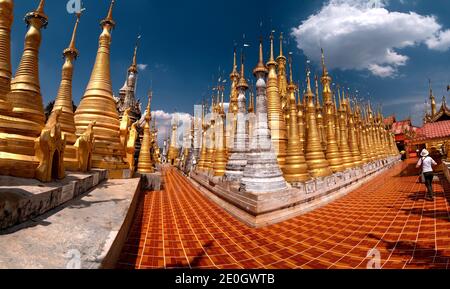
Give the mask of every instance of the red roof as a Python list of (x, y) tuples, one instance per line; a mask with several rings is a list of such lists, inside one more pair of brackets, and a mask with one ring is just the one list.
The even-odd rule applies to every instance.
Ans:
[(415, 142), (434, 139), (446, 138), (450, 138), (450, 120), (448, 121), (443, 121), (432, 123), (428, 123), (426, 124), (421, 128), (417, 130), (417, 135), (415, 139), (413, 141)]
[(396, 118), (394, 114), (393, 116), (390, 116), (384, 119), (384, 124), (385, 126), (389, 126), (396, 122)]
[(397, 135), (402, 134), (404, 134), (405, 130), (410, 130), (412, 129), (412, 125), (411, 120), (404, 120), (406, 121), (402, 121), (393, 123), (392, 128), (392, 132)]

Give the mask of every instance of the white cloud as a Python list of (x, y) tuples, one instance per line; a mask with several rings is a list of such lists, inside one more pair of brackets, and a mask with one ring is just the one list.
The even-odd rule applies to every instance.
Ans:
[(317, 13), (312, 15), (298, 26), (292, 29), (292, 35), (296, 39), (298, 48), (304, 51), (307, 57), (316, 62), (320, 61), (320, 48), (322, 47), (326, 50), (327, 62), (330, 68), (367, 70), (380, 77), (395, 77), (399, 67), (406, 65), (409, 58), (405, 55), (400, 54), (399, 49), (424, 44), (430, 49), (441, 51), (447, 51), (450, 47), (450, 30), (445, 31), (434, 16), (423, 16), (413, 12), (403, 13), (389, 11), (386, 7), (389, 2), (381, 0), (366, 1), (362, 0), (330, 0)]
[(440, 51), (445, 51), (449, 50), (450, 46), (450, 28), (449, 30), (441, 31), (436, 35), (432, 38), (428, 39), (426, 43), (429, 48), (432, 49)]
[(186, 130), (191, 128), (191, 120), (192, 116), (187, 113), (168, 113), (162, 110), (152, 111), (152, 119), (156, 120), (156, 123), (158, 131), (158, 141), (161, 146), (164, 140), (171, 137), (172, 128), (172, 124), (174, 120), (178, 120), (177, 141), (179, 146), (183, 146), (183, 135)]
[(148, 65), (149, 64), (138, 64), (137, 66), (140, 71), (143, 71), (147, 69)]

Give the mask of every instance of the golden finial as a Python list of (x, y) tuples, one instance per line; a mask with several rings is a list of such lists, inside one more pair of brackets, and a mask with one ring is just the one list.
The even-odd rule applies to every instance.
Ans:
[(306, 93), (309, 95), (313, 94), (312, 93), (311, 84), (310, 75), (311, 73), (309, 67), (307, 70), (307, 88)]
[(113, 9), (115, 4), (115, 0), (111, 0), (111, 2), (107, 16), (104, 20), (101, 21), (101, 25), (103, 26), (107, 24), (108, 24), (114, 28), (115, 26), (115, 21), (113, 19)]
[(151, 110), (150, 110), (152, 98), (153, 96), (153, 92), (150, 90), (148, 94), (148, 102), (146, 110), (147, 112), (145, 119), (148, 123), (150, 121), (151, 117)]
[(315, 75), (315, 83), (316, 99), (316, 105), (319, 109), (320, 107), (319, 91), (318, 77), (319, 76)]
[(30, 19), (32, 18), (36, 18), (40, 20), (41, 22), (42, 27), (44, 28), (47, 26), (48, 22), (48, 18), (44, 11), (45, 1), (46, 0), (40, 0), (39, 4), (36, 10), (31, 12), (27, 13), (25, 17), (25, 21), (29, 26), (30, 24)]
[(130, 72), (138, 72), (137, 65), (137, 54), (139, 45), (139, 41), (141, 37), (140, 34), (137, 38), (134, 50), (133, 56), (132, 63), (129, 69), (127, 70)]
[(237, 52), (236, 47), (234, 47), (234, 51), (233, 64), (233, 73), (237, 74), (238, 73), (237, 70)]
[(249, 89), (248, 88), (248, 84), (245, 77), (245, 63), (244, 65), (245, 59), (244, 53), (245, 52), (241, 51), (241, 69), (239, 82), (237, 86), (239, 88)]
[(64, 50), (63, 55), (71, 54), (75, 57), (73, 58), (77, 58), (79, 52), (78, 51), (75, 46), (77, 30), (79, 25), (81, 14), (83, 12), (78, 12), (80, 13), (76, 13), (77, 18), (73, 31), (71, 41), (68, 48)]
[(284, 57), (283, 52), (283, 32), (281, 32), (280, 35), (280, 53), (279, 57)]
[(268, 72), (268, 71), (264, 63), (263, 48), (263, 41), (261, 36), (260, 40), (259, 51), (259, 60), (257, 65), (253, 72), (255, 76), (259, 73), (263, 73), (267, 74)]
[(328, 76), (328, 72), (325, 64), (325, 60), (324, 51), (322, 47), (321, 49), (321, 56), (322, 62), (323, 74), (324, 78), (326, 76)]
[(290, 77), (290, 83), (288, 84), (292, 85), (294, 84), (293, 79), (293, 75), (292, 60), (292, 53), (289, 53), (289, 61)]
[(40, 13), (44, 13), (44, 10), (45, 0), (41, 0), (36, 11), (36, 12)]
[(270, 56), (269, 63), (274, 62), (274, 32), (276, 31), (272, 31), (270, 37)]

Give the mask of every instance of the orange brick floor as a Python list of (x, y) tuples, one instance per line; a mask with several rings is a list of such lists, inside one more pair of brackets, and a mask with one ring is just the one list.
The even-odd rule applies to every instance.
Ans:
[(450, 185), (443, 179), (434, 185), (437, 196), (434, 202), (425, 200), (425, 186), (419, 183), (413, 160), (399, 165), (362, 186), (361, 188), (330, 204), (305, 215), (268, 227), (257, 229), (251, 228), (237, 220), (197, 191), (186, 178), (174, 169), (168, 168), (164, 170), (165, 190), (160, 192), (149, 192), (143, 197), (127, 242), (122, 252), (118, 267), (123, 269), (178, 268), (215, 268), (250, 269), (265, 268), (269, 269), (304, 268), (367, 268), (368, 264), (378, 264), (371, 259), (379, 254), (381, 268), (431, 268), (450, 269)]

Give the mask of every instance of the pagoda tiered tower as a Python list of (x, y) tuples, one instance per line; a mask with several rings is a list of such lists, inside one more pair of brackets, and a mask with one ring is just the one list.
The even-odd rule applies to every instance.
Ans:
[[(253, 72), (257, 79), (256, 86), (257, 90), (256, 113), (256, 120), (254, 129), (255, 133), (252, 137), (250, 149), (248, 155), (248, 162), (245, 168), (243, 177), (241, 181), (241, 186), (244, 191), (255, 193), (281, 191), (287, 189), (287, 184), (284, 178), (278, 162), (277, 157), (272, 145), (271, 132), (268, 126), (266, 94), (267, 90), (265, 79), (268, 73), (266, 66), (264, 65), (262, 40), (260, 41), (259, 61)], [(275, 65), (272, 62), (271, 66)]]
[(154, 173), (154, 165), (152, 161), (151, 150), (152, 138), (150, 129), (151, 129), (150, 125), (151, 119), (151, 94), (148, 101), (145, 119), (145, 124), (143, 130), (144, 130), (143, 134), (144, 134), (142, 142), (141, 150), (140, 151), (137, 172), (141, 174), (147, 174)]
[(101, 20), (102, 32), (99, 38), (99, 45), (97, 54), (90, 80), (80, 104), (75, 114), (75, 124), (79, 135), (84, 133), (92, 121), (97, 122), (94, 129), (95, 137), (95, 142), (92, 163), (93, 168), (108, 169), (110, 178), (122, 178), (129, 177), (129, 166), (125, 160), (126, 157), (125, 148), (120, 138), (120, 123), (119, 116), (113, 96), (111, 79), (110, 74), (110, 55), (111, 33), (115, 25), (112, 14), (115, 1), (112, 0), (107, 16), (102, 22)]
[(290, 113), (289, 122), (290, 120), (289, 129), (289, 136), (286, 160), (286, 164), (283, 170), (286, 181), (290, 183), (296, 183), (305, 182), (311, 178), (308, 170), (308, 166), (305, 159), (303, 151), (301, 147), (300, 138), (298, 130), (298, 126), (297, 115), (298, 117), (295, 93), (297, 88), (293, 81), (292, 56), (289, 57), (290, 78), (290, 82), (288, 86), (289, 104)]
[(64, 137), (61, 133), (61, 127), (59, 120), (61, 113), (55, 114), (46, 125), (40, 88), (39, 73), (39, 54), (42, 37), (40, 30), (48, 25), (48, 19), (44, 11), (45, 1), (41, 0), (37, 9), (26, 14), (25, 19), (28, 29), (25, 37), (23, 54), (15, 75), (11, 82), (10, 34), (13, 17), (13, 1), (3, 0), (0, 4), (0, 62), (0, 174), (28, 178), (35, 178), (41, 181), (46, 182), (56, 179), (60, 179), (65, 176), (63, 158), (65, 144)]
[(179, 149), (177, 141), (178, 141), (178, 136), (177, 132), (178, 126), (178, 118), (179, 117), (175, 116), (172, 120), (172, 124), (171, 133), (170, 143), (168, 151), (168, 160), (169, 164), (174, 165), (175, 165), (180, 152)]
[(279, 164), (281, 168), (284, 168), (286, 155), (287, 143), (287, 135), (285, 118), (282, 112), (277, 69), (277, 63), (274, 58), (274, 36), (272, 31), (270, 38), (270, 58), (267, 64), (268, 73), (267, 80), (267, 112), (272, 141)]
[(119, 97), (117, 101), (117, 108), (119, 112), (119, 117), (122, 118), (126, 110), (130, 110), (128, 114), (132, 123), (134, 123), (139, 120), (140, 120), (142, 116), (140, 108), (140, 103), (136, 98), (137, 78), (139, 73), (137, 63), (138, 41), (137, 41), (135, 46), (131, 65), (130, 66), (127, 71), (127, 77), (123, 86), (119, 92)]
[(236, 128), (233, 137), (234, 137), (233, 146), (230, 150), (230, 155), (226, 169), (225, 175), (227, 180), (232, 181), (240, 181), (243, 175), (244, 170), (247, 163), (247, 155), (249, 144), (249, 129), (246, 117), (246, 92), (249, 87), (245, 77), (244, 57), (242, 53), (241, 58), (241, 72), (239, 81), (237, 85), (237, 88), (239, 92), (238, 99), (238, 109), (236, 117)]
[(320, 140), (319, 130), (317, 124), (316, 105), (314, 100), (315, 98), (314, 94), (311, 89), (310, 73), (308, 69), (307, 78), (307, 83), (306, 92), (304, 96), (306, 100), (307, 104), (306, 110), (307, 130), (307, 137), (305, 151), (306, 159), (309, 169), (311, 176), (315, 178), (320, 177), (325, 177), (331, 175), (332, 173), (331, 169), (329, 168), (329, 164), (325, 157), (321, 141)]
[(325, 58), (324, 53), (322, 48), (322, 74), (321, 81), (323, 89), (322, 93), (324, 106), (324, 122), (326, 134), (326, 157), (330, 167), (330, 169), (335, 173), (344, 171), (344, 167), (342, 166), (338, 144), (338, 140), (336, 134), (336, 130), (337, 126), (336, 119), (337, 112), (336, 107), (333, 101), (333, 93), (331, 89), (331, 85), (332, 79), (329, 74), (325, 62)]
[(13, 15), (14, 4), (13, 0), (0, 0), (0, 52), (1, 50), (0, 57), (0, 112), (10, 111), (11, 105), (7, 99), (7, 94), (9, 93), (11, 86), (12, 69), (11, 66), (11, 27), (13, 23), (14, 16)]

